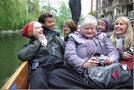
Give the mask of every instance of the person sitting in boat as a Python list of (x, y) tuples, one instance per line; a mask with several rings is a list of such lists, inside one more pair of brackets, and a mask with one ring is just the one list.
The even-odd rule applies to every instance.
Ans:
[(94, 58), (91, 58), (92, 54), (92, 53), (96, 52), (102, 54), (106, 56), (106, 60), (103, 62), (106, 64), (111, 64), (115, 62), (118, 62), (119, 57), (117, 49), (113, 46), (112, 42), (108, 39), (105, 33), (100, 33), (95, 30), (96, 24), (97, 26), (97, 22), (96, 18), (90, 15), (86, 15), (81, 21), (81, 26), (80, 30), (76, 31), (75, 33), (71, 35), (67, 43), (66, 42), (65, 53), (65, 59), (69, 65), (75, 69), (78, 73), (82, 74), (84, 69), (84, 68), (93, 67), (97, 66), (98, 64), (98, 60)]
[[(114, 46), (110, 39), (106, 36), (106, 33), (101, 33), (96, 31), (95, 28), (97, 24), (97, 21), (95, 17), (90, 15), (86, 15), (81, 21), (81, 26), (80, 30), (76, 31), (75, 33), (70, 36), (66, 44), (65, 51), (65, 60), (68, 65), (81, 75), (84, 76), (84, 70), (88, 68), (97, 67), (100, 63), (99, 64), (99, 59), (95, 57), (93, 57), (93, 53), (97, 53), (96, 52), (102, 55), (103, 55), (103, 61), (102, 61), (104, 65), (109, 65), (114, 63), (118, 63), (119, 61), (119, 55), (118, 51)], [(132, 88), (132, 84), (131, 79), (130, 77), (129, 79), (122, 83), (122, 85), (118, 85), (116, 84), (118, 86), (107, 87), (110, 88)], [(92, 86), (88, 85), (93, 88), (98, 89), (101, 87), (97, 86), (99, 87), (92, 85), (94, 86)], [(92, 84), (92, 79), (91, 82)], [(132, 40), (131, 38), (130, 40)], [(128, 83), (128, 87), (127, 85)], [(130, 35), (130, 32), (129, 33)]]
[(63, 23), (64, 35), (64, 40), (66, 43), (68, 39), (70, 35), (70, 34), (75, 33), (73, 32), (77, 31), (77, 27), (75, 23), (72, 19), (68, 19)]
[(107, 36), (110, 37), (109, 29), (110, 23), (107, 19), (103, 18), (101, 18), (98, 20), (97, 27), (97, 31), (100, 32), (106, 33)]
[(38, 23), (39, 21), (42, 25), (42, 27), (44, 31), (43, 30), (44, 35), (49, 34), (51, 35), (52, 34), (56, 35), (60, 37), (60, 33), (58, 31), (54, 30), (55, 23), (54, 22), (53, 15), (47, 12), (42, 14), (41, 14), (38, 19)]
[[(24, 36), (30, 39), (30, 41), (28, 44), (24, 45), (23, 49), (18, 52), (18, 58), (22, 61), (29, 61), (29, 62), (31, 65), (32, 71), (29, 77), (30, 83), (29, 85), (30, 89), (44, 89), (48, 88), (59, 89), (75, 89), (89, 88), (89, 86), (80, 78), (83, 76), (81, 76), (76, 72), (68, 67), (65, 63), (63, 63), (64, 58), (63, 58), (65, 43), (62, 39), (55, 35), (43, 35), (43, 31), (42, 26), (39, 22), (33, 21), (29, 23), (19, 32)], [(55, 78), (56, 74), (58, 74), (62, 75), (60, 76), (62, 77)], [(55, 72), (55, 71), (59, 70), (57, 71), (63, 71), (63, 73), (58, 72), (56, 73)], [(68, 76), (68, 80), (63, 78), (67, 78)], [(54, 73), (53, 72), (54, 70)]]
[(21, 35), (30, 39), (29, 43), (25, 45), (24, 45), (23, 49), (18, 52), (18, 58), (22, 61), (29, 61), (30, 65), (31, 65), (31, 69), (30, 70), (31, 74), (29, 76), (30, 84), (29, 84), (30, 89), (42, 89), (49, 88), (47, 81), (48, 81), (48, 76), (50, 72), (54, 69), (58, 68), (64, 64), (64, 53), (65, 43), (61, 38), (57, 36), (52, 34), (50, 35), (44, 35), (43, 32), (42, 24), (36, 21), (32, 21), (25, 25), (25, 27), (21, 30), (20, 31)]
[(103, 18), (101, 18), (98, 20), (97, 27), (97, 31), (99, 32), (103, 32), (107, 33), (109, 30), (110, 23), (107, 19)]
[(115, 47), (118, 49), (120, 57), (119, 62), (123, 64), (127, 64), (131, 71), (132, 75), (133, 78), (133, 33), (132, 26), (130, 20), (126, 17), (120, 17), (118, 18), (117, 18), (116, 22), (115, 20), (114, 30), (110, 38)]
[[(100, 89), (100, 87), (95, 86), (97, 85), (93, 85), (87, 84), (84, 80), (84, 73), (85, 69), (92, 67), (96, 67), (99, 65), (99, 61), (97, 58), (93, 57), (92, 56), (94, 52), (96, 52), (105, 55), (104, 58), (105, 58), (104, 63), (105, 64), (107, 65), (118, 62), (119, 56), (118, 51), (114, 46), (110, 40), (108, 38), (105, 33), (100, 33), (95, 30), (97, 23), (97, 19), (94, 17), (90, 15), (86, 15), (81, 21), (81, 26), (79, 31), (78, 29), (75, 33), (71, 34), (67, 42), (66, 41), (65, 53), (64, 55), (67, 65), (69, 65), (69, 68), (60, 68), (51, 72), (50, 77), (52, 77), (51, 81), (49, 81), (49, 85), (53, 86), (56, 88), (61, 88), (65, 87), (66, 88), (71, 88), (76, 85), (75, 89), (77, 88), (90, 89), (94, 88), (95, 89)], [(111, 87), (109, 88), (115, 88), (113, 87), (115, 86)], [(63, 87), (60, 86), (61, 84)], [(91, 82), (92, 84), (92, 79)], [(58, 79), (58, 83), (57, 81)], [(73, 73), (70, 73), (71, 72)]]

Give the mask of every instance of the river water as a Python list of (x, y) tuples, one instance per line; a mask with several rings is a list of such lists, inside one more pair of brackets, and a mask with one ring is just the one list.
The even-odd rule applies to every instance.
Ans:
[(29, 39), (22, 37), (19, 33), (15, 33), (11, 32), (13, 33), (0, 33), (0, 88), (2, 88), (2, 87), (9, 78), (15, 71), (17, 68), (22, 62), (18, 59), (17, 54), (19, 50), (23, 47), (23, 45), (29, 41)]

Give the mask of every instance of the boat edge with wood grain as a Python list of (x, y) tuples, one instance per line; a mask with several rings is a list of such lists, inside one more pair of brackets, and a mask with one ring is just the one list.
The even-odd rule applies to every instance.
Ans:
[(28, 89), (29, 84), (28, 79), (28, 68), (29, 64), (28, 61), (26, 61), (22, 63), (13, 74), (3, 86), (2, 89)]

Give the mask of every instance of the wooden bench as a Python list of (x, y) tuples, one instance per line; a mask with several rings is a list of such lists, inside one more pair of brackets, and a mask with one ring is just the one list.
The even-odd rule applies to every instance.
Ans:
[(29, 63), (26, 61), (22, 63), (13, 74), (9, 79), (4, 85), (2, 88), (3, 89), (28, 89), (29, 84), (28, 79), (28, 67)]

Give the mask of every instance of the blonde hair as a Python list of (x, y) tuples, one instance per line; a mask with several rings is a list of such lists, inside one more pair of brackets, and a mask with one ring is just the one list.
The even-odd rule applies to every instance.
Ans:
[[(133, 33), (132, 26), (130, 20), (126, 17), (121, 17), (117, 18), (117, 20), (115, 21), (115, 25), (119, 20), (122, 20), (127, 26), (127, 30), (125, 34), (125, 38), (123, 44), (124, 42), (123, 50), (127, 50), (125, 49), (129, 48), (133, 46)], [(115, 29), (112, 33), (112, 34), (110, 38), (113, 44), (115, 45), (116, 43), (115, 34), (116, 36)]]

